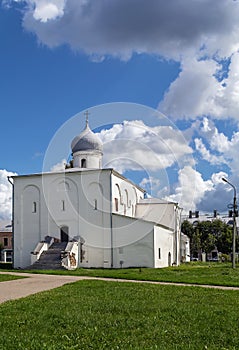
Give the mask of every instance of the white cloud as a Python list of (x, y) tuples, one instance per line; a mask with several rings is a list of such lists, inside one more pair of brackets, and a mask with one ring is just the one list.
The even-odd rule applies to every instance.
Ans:
[(33, 15), (34, 19), (39, 20), (44, 23), (48, 21), (48, 20), (52, 20), (60, 17), (63, 16), (64, 12), (65, 0), (50, 0), (52, 1), (44, 0), (31, 0), (30, 3), (32, 3), (33, 7)]
[(203, 180), (202, 174), (190, 166), (188, 165), (179, 170), (178, 175), (178, 182), (175, 187), (174, 193), (168, 196), (168, 188), (167, 187), (160, 188), (161, 182), (156, 178), (152, 177), (143, 179), (140, 185), (146, 185), (150, 184), (151, 188), (157, 195), (160, 198), (178, 203), (185, 213), (191, 210), (199, 210), (205, 212), (212, 212), (214, 208), (221, 212), (227, 212), (227, 206), (232, 200), (231, 186), (226, 186), (222, 179), (224, 177), (228, 178), (228, 174), (222, 171), (212, 174), (208, 180)]
[(199, 134), (201, 136), (209, 143), (211, 149), (218, 152), (223, 153), (228, 151), (230, 147), (230, 143), (231, 143), (228, 137), (224, 133), (220, 133), (213, 120), (206, 117), (204, 117), (202, 121), (203, 122), (196, 123), (193, 127)]
[(3, 0), (2, 2), (3, 6), (8, 7), (10, 7), (14, 2), (17, 3), (21, 3), (25, 5), (25, 13), (30, 13), (33, 19), (40, 22), (45, 23), (50, 20), (54, 20), (63, 16), (64, 14), (64, 10), (65, 4), (67, 0)]
[(52, 166), (50, 170), (51, 172), (55, 172), (64, 171), (65, 169), (65, 167), (67, 163), (66, 159), (62, 159), (62, 160), (53, 166)]
[(177, 78), (170, 86), (169, 90), (165, 93), (163, 101), (159, 105), (159, 109), (164, 113), (176, 119), (182, 118), (189, 119), (193, 119), (198, 116), (211, 115), (218, 117), (222, 114), (222, 107), (217, 102), (223, 90), (222, 82), (219, 82), (214, 75), (218, 68), (218, 63), (212, 60), (201, 60), (199, 61), (195, 58), (188, 58), (182, 61), (182, 70)]
[(146, 190), (148, 194), (157, 193), (159, 188), (161, 184), (161, 183), (160, 179), (156, 178), (152, 177), (154, 176), (150, 176), (147, 178), (143, 178), (140, 183), (139, 185)]
[[(239, 2), (231, 0), (217, 0), (212, 4), (212, 0), (177, 0), (176, 4), (172, 1), (118, 0), (14, 0), (20, 3), (27, 4), (24, 12), (23, 23), (24, 29), (34, 33), (39, 41), (51, 48), (66, 44), (74, 51), (83, 52), (90, 56), (94, 61), (101, 62), (105, 56), (111, 56), (126, 60), (130, 59), (134, 53), (155, 55), (168, 59), (172, 59), (181, 63), (181, 71), (179, 75), (169, 88), (159, 106), (160, 110), (175, 119), (184, 118), (190, 119), (199, 116), (208, 115), (218, 118), (232, 117), (238, 120), (239, 99), (237, 98), (239, 91), (238, 73), (239, 55)], [(12, 4), (13, 0), (5, 0), (5, 4)], [(229, 67), (225, 67), (225, 60), (230, 61)]]
[(214, 165), (219, 164), (226, 163), (225, 159), (221, 156), (219, 155), (215, 155), (210, 152), (206, 147), (203, 142), (202, 139), (196, 138), (195, 139), (195, 145), (197, 152), (198, 150), (204, 160), (208, 161), (210, 164)]
[(13, 176), (18, 174), (11, 172), (10, 172), (4, 169), (0, 169), (0, 219), (2, 220), (6, 220), (11, 219), (12, 207), (12, 186), (9, 182), (8, 180), (8, 176)]
[[(219, 132), (215, 122), (211, 119), (204, 117), (203, 120), (198, 120), (192, 123), (190, 127), (190, 137), (194, 142), (195, 148), (203, 159), (209, 162), (210, 165), (226, 165), (233, 177), (236, 176), (236, 182), (238, 182), (239, 166), (238, 158), (239, 140), (239, 131), (234, 131), (231, 137), (226, 135), (227, 130), (225, 130), (225, 133)], [(201, 136), (199, 137), (195, 137), (195, 134)]]
[(192, 210), (196, 209), (201, 201), (206, 195), (209, 192), (213, 190), (213, 183), (212, 179), (204, 181), (201, 174), (190, 166), (186, 166), (179, 170), (178, 184), (175, 190), (175, 194), (170, 195), (165, 199), (168, 199), (179, 203), (179, 204), (185, 211)]
[(160, 184), (160, 180), (158, 179), (152, 178), (154, 177), (150, 177), (148, 178), (143, 178), (141, 182), (140, 181), (140, 186), (147, 186), (149, 183), (150, 185), (153, 184), (157, 186), (161, 185)]
[(213, 209), (217, 209), (220, 212), (227, 212), (228, 208), (228, 204), (232, 203), (232, 188), (224, 183), (222, 180), (223, 177), (228, 178), (228, 174), (224, 172), (218, 172), (220, 173), (215, 173), (211, 176), (211, 180), (213, 185), (213, 187), (211, 191), (205, 192), (204, 196), (201, 200), (197, 207), (201, 210), (205, 212), (212, 212)]
[(124, 124), (115, 124), (110, 130), (102, 130), (99, 135), (104, 144), (104, 162), (105, 166), (111, 166), (122, 172), (129, 170), (140, 170), (145, 169), (148, 171), (155, 171), (161, 169), (165, 169), (175, 164), (180, 164), (189, 161), (188, 157), (191, 157), (192, 151), (183, 137), (180, 131), (169, 126), (163, 126), (151, 127), (147, 126), (141, 121), (124, 121)]
[[(239, 91), (239, 75), (238, 71), (239, 59), (239, 52), (235, 52), (231, 57), (231, 60), (228, 71), (228, 77), (223, 80), (224, 87), (220, 95), (216, 100), (217, 105), (219, 105), (221, 109), (219, 116), (221, 118), (229, 116), (235, 118), (237, 121), (239, 118), (238, 114), (239, 106), (239, 101), (238, 97)], [(239, 50), (239, 44), (237, 47), (237, 51)]]
[(159, 109), (164, 113), (176, 119), (183, 118), (188, 119), (192, 119), (198, 116), (202, 116), (207, 115), (219, 119), (226, 119), (229, 117), (239, 120), (238, 110), (239, 108), (239, 101), (238, 97), (239, 91), (238, 67), (239, 63), (239, 53), (235, 52), (229, 57), (230, 61), (224, 79), (218, 79), (217, 74), (218, 70), (223, 69), (223, 61), (218, 62), (213, 59), (199, 60), (192, 58), (182, 59), (181, 66), (181, 71), (176, 80), (172, 82), (167, 92), (165, 93), (163, 101), (160, 102)]
[(223, 152), (228, 151), (229, 147), (228, 137), (225, 134), (221, 133), (219, 133), (216, 129), (216, 131), (211, 140), (210, 144), (212, 149), (213, 149), (222, 153)]
[[(123, 58), (131, 56), (133, 52), (142, 53), (152, 53), (179, 60), (182, 54), (187, 55), (193, 51), (202, 56), (208, 55), (212, 56), (216, 54), (221, 57), (229, 56), (237, 51), (239, 27), (238, 23), (239, 7), (238, 2), (229, 0), (218, 0), (212, 5), (211, 0), (197, 1), (177, 0), (177, 2), (152, 0), (148, 3), (144, 0), (65, 0), (18, 0), (18, 2), (27, 3), (32, 6), (26, 7), (23, 25), (27, 29), (35, 33), (40, 41), (51, 47), (66, 44), (70, 45), (73, 50), (79, 50), (91, 55), (111, 55)], [(61, 16), (55, 21), (45, 21), (49, 18), (55, 18), (57, 13)], [(36, 16), (36, 9), (39, 14)]]

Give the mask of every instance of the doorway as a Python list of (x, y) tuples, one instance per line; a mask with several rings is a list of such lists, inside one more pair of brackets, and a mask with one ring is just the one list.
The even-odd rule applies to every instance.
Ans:
[(68, 242), (69, 240), (69, 230), (68, 226), (63, 226), (60, 228), (60, 232), (61, 242)]

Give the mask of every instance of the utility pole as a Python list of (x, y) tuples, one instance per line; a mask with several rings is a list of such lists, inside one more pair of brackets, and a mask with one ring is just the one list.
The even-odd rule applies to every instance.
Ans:
[(227, 183), (232, 187), (234, 191), (233, 202), (233, 229), (232, 246), (232, 267), (233, 269), (236, 267), (235, 260), (236, 241), (236, 236), (237, 230), (236, 223), (237, 207), (236, 194), (236, 190), (235, 186), (226, 179), (224, 178), (222, 178), (222, 182), (223, 181)]

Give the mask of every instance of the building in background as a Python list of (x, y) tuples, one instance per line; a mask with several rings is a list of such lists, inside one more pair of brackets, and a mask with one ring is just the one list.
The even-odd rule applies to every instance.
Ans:
[(12, 223), (9, 221), (0, 221), (0, 248), (1, 252), (0, 256), (1, 262), (11, 262), (12, 260), (13, 247), (12, 244)]

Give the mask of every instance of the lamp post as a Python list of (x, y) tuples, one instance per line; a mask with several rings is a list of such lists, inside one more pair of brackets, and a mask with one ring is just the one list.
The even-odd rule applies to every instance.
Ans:
[(230, 183), (227, 179), (223, 178), (222, 177), (222, 181), (226, 182), (228, 184), (232, 187), (234, 191), (233, 204), (233, 232), (232, 249), (232, 268), (235, 268), (235, 256), (236, 238), (236, 230), (237, 232), (236, 223), (236, 212), (237, 208), (236, 195), (236, 189), (234, 185)]

